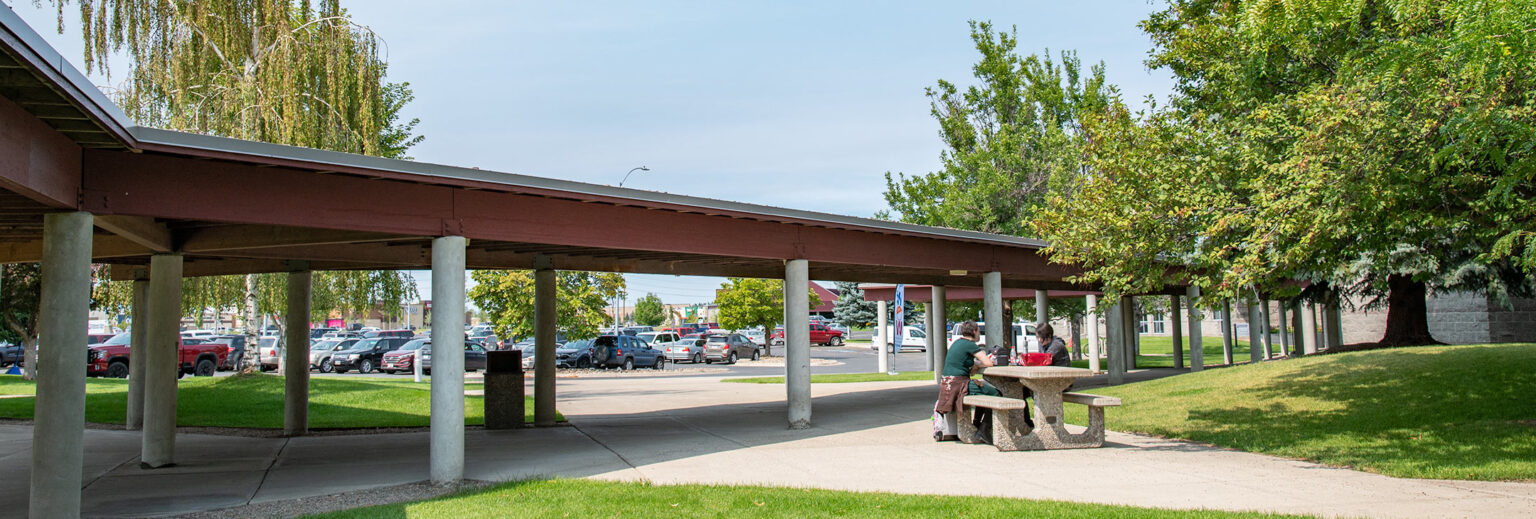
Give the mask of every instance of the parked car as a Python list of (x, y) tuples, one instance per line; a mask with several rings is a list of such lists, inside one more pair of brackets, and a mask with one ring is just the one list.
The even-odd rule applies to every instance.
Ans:
[(652, 348), (642, 340), (625, 335), (602, 335), (593, 341), (594, 365), (600, 368), (607, 368), (618, 367), (625, 370), (630, 370), (636, 367), (648, 367), (656, 369), (663, 369), (667, 358), (659, 351)]
[[(380, 363), (380, 370), (388, 374), (394, 374), (401, 371), (413, 372), (415, 356), (418, 350), (430, 347), (430, 339), (418, 338), (408, 342), (399, 348), (384, 354)], [(421, 354), (425, 356), (426, 350)]]
[(312, 343), (310, 350), (309, 369), (317, 369), (323, 373), (330, 373), (336, 370), (333, 361), (335, 353), (351, 349), (360, 339), (323, 339)]
[(702, 363), (706, 360), (704, 358), (706, 335), (696, 333), (685, 336), (680, 340), (672, 345), (662, 349), (663, 355), (668, 359), (675, 362), (683, 362)]
[(208, 342), (222, 344), (226, 345), (230, 350), (225, 363), (220, 364), (219, 369), (226, 370), (239, 369), (245, 353), (246, 347), (246, 336), (242, 335), (224, 335), (211, 338)]
[(207, 340), (218, 334), (210, 330), (188, 330), (179, 332), (182, 338), (191, 338)]
[(468, 339), (482, 344), (487, 350), (499, 350), (503, 349), (503, 343), (500, 338), (493, 333), (487, 332), (486, 333), (477, 335), (473, 334), (468, 337)]
[(744, 336), (755, 344), (762, 346), (766, 346), (766, 335), (763, 330), (753, 329), (748, 329), (744, 330), (737, 330), (738, 333)]
[(272, 337), (261, 337), (258, 344), (258, 351), (260, 367), (261, 371), (267, 371), (276, 370), (282, 361), (282, 338), (274, 336)]
[[(116, 378), (125, 378), (129, 375), (130, 352), (130, 333), (121, 333), (105, 342), (88, 347), (86, 368), (88, 376), (102, 376)], [(227, 345), (216, 343), (189, 344), (185, 341), (178, 341), (178, 376), (189, 374), (200, 376), (213, 376), (219, 366), (227, 360), (229, 350)]]
[(0, 368), (14, 364), (23, 364), (24, 352), (22, 344), (0, 343)]
[(636, 336), (647, 343), (651, 347), (660, 351), (665, 351), (666, 347), (676, 344), (682, 339), (682, 335), (675, 332), (665, 331), (648, 331), (641, 332)]
[(324, 336), (328, 333), (332, 333), (338, 331), (338, 330), (334, 328), (323, 327), (321, 328), (314, 328), (310, 329), (310, 339), (316, 339), (320, 338)]
[(405, 329), (382, 330), (376, 329), (362, 331), (362, 338), (391, 337), (402, 337), (409, 338), (415, 335), (413, 331)]
[(108, 340), (117, 335), (118, 334), (106, 333), (89, 333), (87, 336), (87, 345), (91, 345), (100, 344)]
[(409, 337), (378, 337), (358, 340), (351, 348), (333, 353), (332, 358), (332, 365), (336, 373), (343, 373), (354, 368), (360, 373), (370, 373), (381, 364), (383, 355), (388, 352), (398, 348), (411, 341)]
[[(926, 332), (915, 326), (904, 326), (901, 341), (901, 351), (914, 350), (927, 352), (927, 341)], [(892, 352), (893, 337), (885, 337), (883, 334), (875, 337), (871, 342), (870, 349), (877, 349), (877, 344), (884, 344), (887, 352)]]
[[(1012, 329), (1014, 336), (1014, 345), (1024, 345), (1027, 352), (1038, 352), (1040, 347), (1038, 343), (1038, 339), (1035, 335), (1035, 327), (1033, 323), (1014, 323)], [(977, 322), (981, 332), (977, 342), (979, 346), (986, 347), (985, 322)], [(959, 338), (952, 326), (950, 336), (947, 341), (952, 342)]]
[[(486, 355), (486, 351), (481, 345), (474, 343), (465, 343), (464, 350), (465, 359), (464, 364), (465, 371), (470, 372), (486, 369), (487, 360)], [(423, 347), (427, 349), (422, 355), (422, 366), (424, 374), (430, 374), (432, 367), (432, 355), (430, 352), (430, 339), (428, 339), (427, 344)]]
[(832, 321), (827, 321), (823, 323), (828, 328), (842, 333), (845, 338), (851, 336), (851, 330), (847, 325)]
[(722, 362), (733, 365), (739, 358), (749, 358), (753, 360), (759, 360), (761, 355), (761, 349), (741, 334), (732, 333), (725, 335), (708, 335), (705, 342), (705, 363)]
[[(594, 339), (584, 339), (565, 343), (556, 348), (556, 368), (574, 368), (583, 369), (590, 368), (593, 363), (594, 348), (593, 347)], [(529, 340), (529, 349), (523, 351), (531, 351), (532, 344)]]
[[(846, 339), (843, 332), (831, 329), (827, 325), (819, 323), (810, 323), (809, 328), (810, 344), (817, 345), (839, 346), (843, 345)], [(775, 345), (781, 345), (785, 343), (783, 328), (775, 329), (772, 339)]]

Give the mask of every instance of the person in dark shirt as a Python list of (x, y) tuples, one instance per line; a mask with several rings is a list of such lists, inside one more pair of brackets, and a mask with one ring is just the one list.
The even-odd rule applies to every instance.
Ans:
[[(963, 397), (967, 394), (985, 394), (996, 396), (1000, 393), (994, 388), (971, 381), (971, 376), (983, 369), (993, 366), (992, 360), (975, 342), (979, 335), (979, 327), (975, 322), (967, 321), (959, 325), (960, 337), (948, 349), (941, 374), (940, 395), (934, 411), (943, 416), (945, 423), (943, 430), (937, 433), (935, 439), (941, 441), (954, 441), (958, 425), (956, 419), (961, 410)], [(975, 419), (977, 423), (983, 422), (985, 409), (980, 409)]]
[(1053, 327), (1048, 323), (1038, 323), (1036, 327), (1037, 337), (1043, 353), (1052, 354), (1051, 366), (1066, 367), (1071, 367), (1071, 356), (1066, 344), (1061, 338), (1055, 337)]

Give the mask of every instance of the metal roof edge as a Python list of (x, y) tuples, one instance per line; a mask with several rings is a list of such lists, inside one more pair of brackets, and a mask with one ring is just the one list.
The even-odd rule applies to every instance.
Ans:
[(729, 212), (750, 214), (771, 218), (788, 219), (881, 231), (927, 235), (1019, 247), (1044, 248), (1049, 244), (1041, 240), (980, 232), (919, 225), (818, 212), (587, 183), (568, 180), (347, 153), (135, 126), (129, 129), (142, 144), (178, 148), (252, 156), (253, 159), (268, 158), (313, 164), (319, 167), (336, 167), (364, 169), (449, 180), (463, 180), (505, 185), (511, 187), (565, 192), (577, 195), (623, 199), (660, 204), (680, 205)]
[(71, 64), (9, 6), (0, 10), (0, 29), (12, 36), (21, 46), (12, 46), (22, 59), (45, 74), (51, 73), (57, 76), (54, 86), (73, 102), (80, 104), (90, 117), (130, 148), (138, 147), (130, 129), (135, 125), (129, 117), (82, 73)]

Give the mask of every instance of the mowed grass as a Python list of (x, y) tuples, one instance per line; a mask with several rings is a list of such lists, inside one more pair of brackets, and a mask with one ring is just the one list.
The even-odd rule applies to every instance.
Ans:
[[(902, 372), (894, 376), (883, 373), (820, 374), (813, 374), (810, 378), (812, 383), (843, 383), (866, 382), (905, 381), (933, 381), (933, 371), (912, 371), (910, 372)], [(765, 377), (731, 378), (721, 380), (722, 382), (764, 384), (784, 384), (785, 378), (781, 376), (769, 376)]]
[[(1173, 355), (1172, 338), (1168, 336), (1142, 335), (1140, 353), (1135, 361), (1137, 368), (1173, 367)], [(1207, 366), (1224, 364), (1223, 345), (1221, 336), (1204, 336), (1202, 340), (1203, 364)], [(1251, 358), (1247, 340), (1235, 340), (1234, 344), (1233, 362), (1238, 363), (1246, 362)], [(1189, 346), (1187, 336), (1184, 340), (1184, 366), (1189, 366)], [(1073, 360), (1073, 367), (1088, 368), (1089, 364), (1087, 359)], [(1101, 362), (1101, 369), (1105, 369)], [(1086, 353), (1086, 344), (1083, 349)], [(1275, 348), (1280, 348), (1276, 343)]]
[[(1308, 460), (1400, 477), (1481, 480), (1536, 480), (1536, 344), (1505, 344), (1405, 348), (1313, 356), (1212, 370), (1115, 387), (1094, 389), (1093, 393), (1122, 397), (1124, 406), (1106, 411), (1109, 429), (1187, 439), (1254, 452)], [(1086, 407), (1067, 405), (1069, 422), (1086, 424)]]
[[(407, 380), (313, 377), (309, 381), (309, 424), (312, 429), (347, 428), (420, 427), (429, 425), (430, 382), (417, 383)], [(226, 377), (189, 377), (178, 382), (177, 421), (180, 426), (251, 428), (281, 428), (283, 424), (283, 376), (257, 374)], [(124, 424), (128, 384), (125, 379), (87, 379), (86, 419), (89, 423)], [(0, 418), (32, 419), (34, 410), (34, 398), (0, 398)], [(35, 395), (35, 384), (15, 376), (0, 376), (0, 395)], [(467, 426), (484, 424), (483, 397), (466, 395), (465, 419)], [(533, 410), (532, 398), (525, 398), (525, 419), (531, 422)]]
[(655, 485), (584, 480), (537, 480), (508, 483), (423, 501), (355, 509), (307, 517), (336, 519), (389, 517), (398, 518), (603, 517), (810, 518), (835, 517), (1013, 517), (1044, 518), (1258, 518), (1299, 516), (1193, 510), (1168, 510), (1122, 506), (999, 498), (911, 495), (750, 486), (690, 485)]

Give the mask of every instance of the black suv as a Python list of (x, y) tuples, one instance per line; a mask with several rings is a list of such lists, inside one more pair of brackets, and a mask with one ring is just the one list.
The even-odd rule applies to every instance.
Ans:
[(355, 367), (360, 373), (369, 373), (374, 371), (381, 363), (383, 355), (398, 348), (411, 341), (411, 337), (378, 337), (358, 340), (350, 349), (333, 353), (331, 359), (332, 365), (336, 373), (343, 373)]

